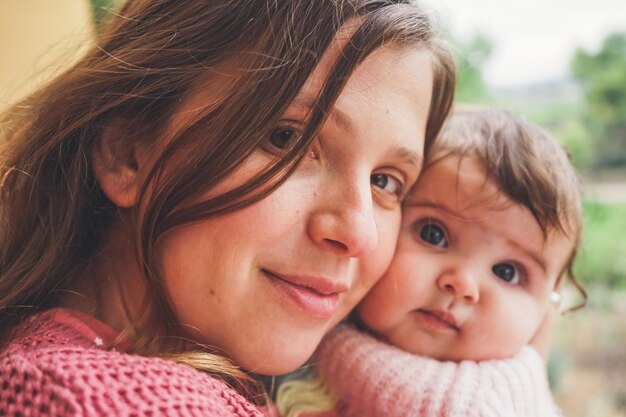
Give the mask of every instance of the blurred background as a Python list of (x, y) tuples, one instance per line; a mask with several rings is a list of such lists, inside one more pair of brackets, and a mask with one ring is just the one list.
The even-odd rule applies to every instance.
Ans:
[[(423, 0), (447, 33), (454, 48), (460, 71), (457, 101), (503, 107), (522, 114), (550, 130), (569, 151), (581, 177), (585, 198), (585, 234), (575, 272), (590, 294), (588, 304), (584, 309), (562, 316), (549, 363), (549, 376), (556, 399), (567, 417), (626, 417), (626, 3), (622, 0), (596, 0), (592, 2), (565, 0)], [(97, 36), (99, 26), (123, 0), (0, 0), (0, 110), (11, 104), (72, 62), (86, 44)], [(576, 305), (581, 299), (574, 290), (566, 294), (565, 306)]]

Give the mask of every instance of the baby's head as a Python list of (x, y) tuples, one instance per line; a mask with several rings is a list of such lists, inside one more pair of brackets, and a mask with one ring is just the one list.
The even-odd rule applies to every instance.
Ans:
[(581, 198), (576, 175), (564, 150), (543, 130), (523, 119), (504, 111), (485, 109), (459, 111), (454, 114), (429, 152), (423, 173), (406, 202), (397, 250), (389, 270), (358, 307), (358, 313), (363, 323), (384, 339), (404, 350), (442, 360), (480, 360), (505, 358), (515, 355), (534, 335), (550, 307), (551, 294), (559, 289), (564, 276), (574, 279), (571, 271), (582, 228)]

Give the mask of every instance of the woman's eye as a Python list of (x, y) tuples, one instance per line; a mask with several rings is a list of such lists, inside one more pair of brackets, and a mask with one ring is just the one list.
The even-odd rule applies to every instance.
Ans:
[(419, 230), (419, 235), (422, 240), (428, 244), (444, 248), (448, 247), (448, 243), (446, 238), (446, 234), (443, 228), (436, 224), (428, 222), (422, 224)]
[(272, 131), (270, 135), (270, 143), (279, 149), (285, 149), (289, 148), (296, 134), (294, 130), (290, 129), (277, 129)]
[(300, 133), (296, 129), (288, 128), (276, 128), (270, 132), (269, 136), (262, 142), (262, 148), (269, 153), (275, 155), (285, 153), (291, 149), (301, 137)]
[(399, 198), (402, 194), (403, 190), (403, 183), (399, 180), (393, 176), (388, 174), (376, 173), (378, 174), (372, 174), (370, 178), (372, 185), (380, 189), (386, 193), (394, 195)]
[(501, 263), (495, 264), (492, 268), (492, 272), (499, 278), (511, 284), (518, 284), (520, 281), (520, 275), (517, 269), (514, 264), (508, 263)]

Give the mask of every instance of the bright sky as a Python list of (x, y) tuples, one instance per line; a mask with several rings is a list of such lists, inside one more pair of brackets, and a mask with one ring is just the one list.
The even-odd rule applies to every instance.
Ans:
[(492, 87), (517, 87), (541, 81), (564, 77), (568, 74), (570, 60), (577, 46), (581, 46), (594, 50), (598, 48), (606, 34), (616, 31), (626, 31), (626, 0), (421, 0), (438, 12), (445, 26), (457, 39), (470, 38), (478, 31), (490, 38), (494, 43), (494, 49), (491, 57), (485, 68), (485, 78)]

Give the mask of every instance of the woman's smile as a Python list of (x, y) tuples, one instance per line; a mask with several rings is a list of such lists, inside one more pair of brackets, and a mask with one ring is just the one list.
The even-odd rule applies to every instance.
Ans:
[(291, 275), (285, 275), (279, 274), (262, 269), (262, 273), (267, 277), (275, 288), (286, 296), (300, 308), (313, 317), (328, 320), (337, 312), (340, 306), (339, 301), (340, 294), (346, 292), (349, 288), (346, 284), (338, 283), (324, 277)]

